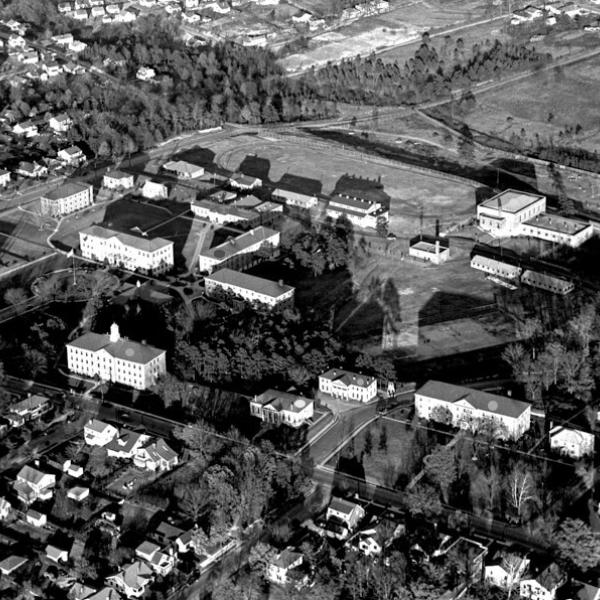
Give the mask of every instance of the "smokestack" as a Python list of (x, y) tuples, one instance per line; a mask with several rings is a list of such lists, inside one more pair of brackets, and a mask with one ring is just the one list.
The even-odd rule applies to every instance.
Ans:
[(439, 240), (436, 240), (435, 245), (435, 253), (437, 256), (440, 252), (440, 244)]

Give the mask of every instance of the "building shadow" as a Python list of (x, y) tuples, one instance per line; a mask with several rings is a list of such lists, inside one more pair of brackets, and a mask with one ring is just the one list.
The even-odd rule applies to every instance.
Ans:
[(377, 202), (381, 204), (385, 207), (389, 207), (390, 197), (384, 190), (384, 186), (379, 178), (365, 178), (349, 174), (345, 174), (340, 177), (336, 183), (333, 194), (343, 194), (360, 198), (373, 202)]
[(270, 182), (269, 175), (271, 165), (270, 160), (254, 155), (247, 155), (242, 161), (239, 166), (238, 171), (248, 176), (259, 178), (264, 183)]
[(441, 291), (434, 293), (427, 303), (422, 306), (418, 313), (418, 322), (419, 330), (425, 326), (463, 318), (479, 314), (485, 309), (489, 309), (490, 301), (474, 296)]
[(277, 184), (277, 186), (287, 190), (314, 196), (319, 196), (322, 192), (322, 183), (321, 181), (292, 174), (293, 173), (285, 173)]

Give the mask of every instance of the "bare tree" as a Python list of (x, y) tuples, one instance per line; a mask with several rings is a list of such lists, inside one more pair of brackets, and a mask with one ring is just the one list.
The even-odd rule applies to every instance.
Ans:
[(517, 464), (513, 469), (508, 478), (508, 489), (510, 504), (515, 509), (518, 519), (521, 520), (524, 508), (529, 503), (537, 501), (536, 487), (531, 473), (521, 464)]
[(517, 554), (509, 553), (503, 557), (501, 565), (507, 574), (507, 600), (510, 600), (514, 588), (520, 575), (527, 563), (526, 559)]
[(179, 505), (179, 509), (196, 524), (199, 518), (207, 508), (209, 503), (209, 500), (206, 487), (196, 483), (188, 487)]

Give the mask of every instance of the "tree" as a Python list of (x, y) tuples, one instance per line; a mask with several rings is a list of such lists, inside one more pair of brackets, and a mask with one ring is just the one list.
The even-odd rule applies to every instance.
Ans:
[(8, 304), (16, 308), (27, 300), (27, 295), (24, 289), (19, 287), (14, 287), (6, 290), (4, 294), (4, 301)]
[(454, 450), (444, 446), (437, 446), (424, 460), (424, 469), (428, 477), (439, 486), (444, 502), (448, 503), (450, 486), (453, 484), (457, 477), (457, 472), (456, 459)]
[(196, 524), (203, 513), (207, 508), (209, 504), (206, 487), (198, 483), (189, 486), (180, 503), (179, 504), (179, 509)]
[(517, 463), (513, 468), (507, 479), (508, 494), (511, 507), (515, 510), (518, 521), (522, 519), (524, 509), (529, 503), (537, 501), (536, 489), (534, 480), (531, 474), (522, 463)]
[(174, 437), (184, 443), (194, 457), (199, 459), (204, 462), (208, 462), (213, 454), (222, 446), (222, 442), (216, 436), (213, 428), (202, 420), (198, 420), (192, 424), (178, 426), (173, 429), (172, 433)]
[(364, 439), (364, 444), (363, 449), (364, 453), (368, 456), (371, 454), (373, 447), (373, 438), (372, 433), (370, 428), (367, 428)]
[(378, 446), (379, 451), (383, 453), (387, 452), (388, 445), (387, 430), (385, 424), (382, 424), (380, 430)]
[(568, 518), (560, 524), (554, 540), (558, 554), (562, 561), (568, 566), (587, 571), (594, 568), (600, 564), (600, 534), (595, 532), (585, 523), (579, 519), (574, 519)]
[(510, 600), (514, 587), (519, 582), (519, 577), (524, 569), (526, 564), (522, 556), (514, 553), (507, 553), (502, 559), (501, 565), (507, 574), (506, 585), (508, 594), (506, 599)]
[(415, 486), (407, 490), (404, 497), (405, 502), (408, 510), (412, 516), (422, 515), (428, 517), (439, 516), (442, 512), (442, 507), (439, 496), (436, 489), (431, 485), (424, 483), (417, 483)]
[(276, 549), (269, 544), (260, 541), (252, 547), (248, 556), (248, 565), (252, 571), (264, 577), (266, 574), (267, 567), (273, 559), (277, 553)]

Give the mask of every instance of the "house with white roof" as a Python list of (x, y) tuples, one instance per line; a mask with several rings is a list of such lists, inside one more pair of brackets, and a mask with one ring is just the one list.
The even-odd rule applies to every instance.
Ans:
[(86, 333), (67, 344), (67, 359), (69, 371), (92, 377), (99, 376), (102, 380), (125, 384), (137, 389), (147, 389), (155, 383), (158, 377), (166, 372), (166, 351), (146, 344), (135, 342), (120, 336), (118, 325), (112, 324), (110, 334)]
[(48, 175), (48, 171), (47, 167), (38, 163), (34, 163), (26, 161), (20, 161), (15, 171), (19, 175), (29, 178), (39, 178), (44, 177)]
[(72, 500), (79, 503), (89, 497), (90, 493), (90, 489), (88, 487), (76, 486), (69, 489), (67, 493), (67, 497)]
[(287, 205), (308, 210), (317, 206), (318, 202), (317, 196), (293, 191), (281, 188), (276, 188), (272, 193), (272, 199), (283, 202)]
[(60, 34), (52, 36), (52, 41), (56, 44), (60, 46), (64, 46), (68, 47), (74, 40), (73, 33), (63, 33), (65, 34)]
[(144, 197), (150, 199), (164, 199), (168, 198), (168, 187), (164, 183), (153, 181), (149, 179), (145, 181), (142, 187), (141, 192)]
[(594, 450), (594, 434), (572, 426), (556, 425), (550, 429), (549, 435), (550, 437), (550, 445), (551, 449), (561, 454), (567, 455), (571, 458), (576, 459), (591, 455)]
[(205, 171), (203, 167), (181, 160), (177, 160), (173, 161), (169, 161), (164, 164), (162, 168), (167, 171), (175, 174), (179, 179), (194, 179), (203, 176)]
[(136, 74), (136, 78), (142, 81), (150, 81), (156, 77), (156, 72), (153, 68), (149, 67), (142, 66), (137, 70)]
[(474, 252), (471, 258), (470, 267), (492, 276), (501, 277), (508, 280), (518, 280), (523, 272), (522, 267), (512, 262), (499, 257), (494, 258)]
[(138, 598), (144, 595), (148, 587), (154, 581), (154, 573), (147, 563), (140, 560), (138, 560), (133, 563), (125, 567), (116, 574), (107, 578), (106, 583), (113, 586), (128, 598)]
[(171, 553), (163, 552), (158, 545), (148, 541), (145, 541), (136, 548), (135, 553), (137, 557), (147, 562), (151, 569), (158, 575), (163, 577), (169, 574), (173, 569), (175, 565), (175, 556)]
[(544, 212), (546, 208), (546, 197), (542, 195), (518, 191), (510, 189), (499, 193), (481, 203), (477, 207), (477, 213), (478, 227), (496, 237), (506, 237), (519, 235), (521, 230), (521, 224)]
[(417, 416), (423, 419), (444, 422), (451, 425), (476, 432), (484, 426), (491, 426), (496, 437), (516, 439), (520, 438), (530, 427), (531, 405), (515, 399), (434, 380), (430, 380), (415, 392), (415, 408)]
[(30, 509), (25, 513), (25, 521), (29, 524), (33, 526), (38, 528), (46, 526), (47, 522), (47, 515), (38, 511)]
[(254, 396), (250, 403), (250, 414), (260, 419), (265, 422), (278, 426), (283, 424), (296, 428), (301, 426), (309, 421), (313, 417), (314, 411), (314, 401), (310, 399), (292, 393), (269, 389), (259, 395)]
[(14, 485), (14, 489), (21, 501), (26, 504), (30, 504), (38, 500), (47, 500), (53, 497), (53, 489), (56, 483), (56, 475), (44, 473), (35, 468), (28, 466), (24, 466), (18, 473)]
[(332, 497), (326, 512), (326, 519), (334, 517), (344, 521), (351, 530), (356, 528), (365, 515), (365, 512), (361, 505), (355, 503), (338, 497)]
[(15, 124), (12, 129), (12, 132), (17, 135), (21, 135), (27, 137), (35, 137), (38, 133), (38, 129), (37, 125), (30, 121), (24, 122)]
[(134, 176), (119, 170), (113, 170), (105, 173), (103, 177), (103, 187), (113, 190), (122, 190), (134, 188)]
[(45, 551), (46, 557), (50, 560), (57, 563), (66, 563), (68, 560), (68, 551), (57, 547), (50, 544), (46, 546)]
[(133, 459), (134, 464), (138, 467), (146, 470), (162, 472), (170, 470), (178, 464), (178, 455), (161, 437), (153, 440), (149, 440), (144, 444), (136, 449)]
[(0, 521), (7, 519), (10, 514), (12, 507), (11, 503), (3, 497), (0, 497)]
[(345, 194), (335, 194), (329, 201), (326, 211), (326, 215), (334, 219), (341, 217), (345, 217), (354, 225), (361, 228), (376, 228), (379, 220), (388, 221), (389, 217), (389, 212), (378, 202)]
[(325, 373), (319, 375), (319, 391), (341, 400), (349, 401), (368, 402), (376, 398), (377, 394), (377, 379), (371, 376), (367, 376), (342, 369), (331, 369)]
[(229, 180), (229, 185), (235, 189), (245, 191), (249, 191), (258, 188), (262, 186), (262, 180), (256, 177), (249, 176), (242, 173), (235, 173)]
[(120, 433), (119, 437), (112, 440), (106, 447), (108, 456), (113, 458), (128, 459), (132, 459), (140, 448), (151, 439), (148, 435), (135, 432), (123, 429)]
[(445, 263), (450, 256), (449, 242), (446, 240), (429, 236), (420, 235), (418, 238), (411, 240), (409, 247), (409, 256), (418, 260), (438, 265)]
[(40, 394), (34, 394), (10, 406), (8, 410), (12, 415), (16, 415), (25, 421), (30, 421), (38, 419), (44, 414), (50, 411), (52, 407), (49, 398)]
[(266, 577), (270, 582), (284, 586), (293, 582), (299, 587), (308, 580), (308, 575), (304, 573), (299, 577), (294, 575), (303, 564), (304, 560), (303, 554), (295, 551), (291, 548), (286, 548), (268, 563), (266, 571)]
[(22, 566), (28, 562), (28, 559), (20, 556), (15, 555), (11, 555), (0, 562), (0, 571), (3, 575), (7, 576), (11, 575)]
[(10, 182), (11, 178), (11, 173), (8, 171), (4, 170), (0, 170), (0, 187), (4, 187), (3, 188), (7, 187)]
[(92, 225), (79, 232), (81, 254), (85, 258), (120, 266), (128, 270), (146, 273), (158, 274), (172, 269), (174, 264), (174, 245), (172, 241), (158, 237), (153, 238), (115, 231), (99, 225)]
[(64, 133), (68, 131), (72, 127), (73, 123), (72, 119), (67, 115), (63, 113), (59, 115), (53, 116), (49, 119), (48, 124), (51, 129), (55, 132), (60, 133)]
[(84, 426), (84, 435), (85, 443), (89, 445), (104, 447), (118, 435), (118, 429), (114, 426), (97, 419), (90, 419)]

